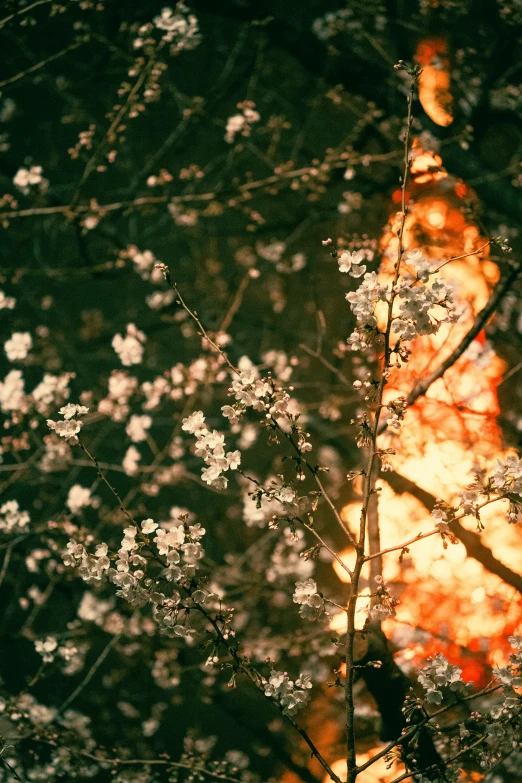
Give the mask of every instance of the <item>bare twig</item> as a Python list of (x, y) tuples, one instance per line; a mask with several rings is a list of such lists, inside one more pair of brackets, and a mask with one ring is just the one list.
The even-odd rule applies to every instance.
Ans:
[(116, 645), (122, 634), (117, 634), (111, 638), (100, 654), (95, 662), (89, 670), (83, 680), (64, 702), (59, 708), (57, 714), (62, 714), (67, 707), (71, 704), (88, 684), (96, 672), (105, 660), (112, 648)]

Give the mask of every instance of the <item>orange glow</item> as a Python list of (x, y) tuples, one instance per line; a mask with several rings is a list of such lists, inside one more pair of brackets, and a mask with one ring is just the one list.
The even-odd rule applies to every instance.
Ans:
[[(504, 455), (497, 419), (499, 412), (497, 388), (506, 366), (489, 346), (483, 329), (462, 357), (408, 409), (399, 438), (389, 432), (380, 437), (380, 447), (397, 448), (396, 456), (389, 458), (395, 471), (424, 490), (451, 503), (468, 484), (476, 467), (490, 469), (496, 458)], [(401, 599), (397, 612), (397, 622), (409, 623), (448, 638), (461, 647), (485, 651), (474, 671), (466, 663), (472, 679), (479, 680), (486, 664), (505, 663), (507, 651), (506, 636), (521, 626), (522, 603), (517, 593), (467, 554), (462, 543), (444, 549), (440, 538), (429, 537), (411, 546), (401, 564), (396, 553), (384, 557), (383, 578), (395, 583)], [(499, 276), (498, 267), (488, 258), (489, 250), (477, 227), (466, 219), (459, 199), (473, 196), (469, 189), (440, 170), (441, 159), (427, 150), (413, 156), (411, 169), (415, 176), (411, 207), (405, 223), (404, 246), (407, 251), (417, 248), (440, 269), (439, 275), (453, 281), (465, 313), (457, 324), (444, 324), (436, 335), (416, 338), (409, 363), (391, 375), (386, 394), (387, 401), (408, 392), (440, 365), (462, 341), (480, 310), (484, 307)], [(382, 476), (379, 506), (382, 548), (390, 547), (432, 527), (426, 508), (409, 494), (396, 495)], [(519, 568), (522, 531), (505, 520), (505, 502), (484, 508), (481, 516), (486, 528), (480, 538), (499, 560), (517, 572)], [(389, 281), (398, 246), (397, 231), (399, 216), (393, 214), (382, 239), (383, 258), (379, 276), (383, 283)], [(354, 524), (360, 512), (360, 504), (351, 504), (342, 511), (349, 525)], [(471, 530), (477, 529), (472, 517), (462, 523)], [(464, 660), (460, 654), (455, 659), (462, 668)], [(466, 256), (447, 264), (454, 256)], [(420, 663), (423, 655), (413, 655)]]
[[(402, 763), (394, 762), (390, 769), (387, 769), (388, 764), (381, 758), (366, 770), (359, 774), (357, 778), (358, 783), (390, 783), (399, 775), (405, 773), (405, 768)], [(340, 758), (331, 765), (333, 772), (337, 774), (340, 779), (345, 781), (347, 777), (346, 759)], [(357, 765), (361, 766), (383, 749), (384, 745), (376, 747), (365, 753), (357, 754)], [(331, 783), (328, 774), (324, 779), (323, 783)]]
[[(442, 650), (441, 640), (447, 639), (448, 656), (465, 671), (465, 678), (485, 683), (489, 665), (505, 665), (508, 652), (507, 636), (520, 630), (522, 619), (522, 601), (517, 592), (471, 557), (462, 543), (445, 547), (440, 537), (432, 536), (411, 545), (400, 563), (398, 551), (384, 556), (383, 575), (400, 599), (396, 619), (384, 623), (389, 637), (404, 624), (424, 629), (432, 634), (432, 642), (401, 650), (402, 661), (419, 666), (428, 655)], [(497, 421), (499, 411), (497, 388), (506, 366), (488, 344), (484, 329), (461, 357), (408, 410), (399, 437), (388, 431), (380, 436), (379, 447), (396, 449), (397, 454), (389, 459), (398, 474), (432, 495), (452, 503), (471, 481), (474, 468), (490, 469), (496, 458), (504, 456), (501, 434)], [(410, 209), (404, 227), (404, 249), (419, 249), (439, 270), (439, 275), (454, 282), (464, 313), (458, 324), (443, 324), (437, 334), (415, 339), (409, 363), (391, 373), (384, 401), (406, 394), (445, 360), (468, 333), (477, 313), (484, 307), (499, 276), (499, 269), (489, 258), (489, 250), (477, 227), (463, 214), (461, 198), (474, 196), (464, 184), (452, 179), (442, 168), (442, 158), (414, 144)], [(433, 528), (427, 508), (410, 493), (396, 494), (387, 482), (385, 472), (378, 482), (381, 547), (387, 549)], [(505, 502), (483, 508), (481, 516), (485, 529), (480, 538), (497, 559), (516, 572), (520, 571), (521, 528), (505, 521)], [(401, 215), (393, 214), (385, 230), (381, 245), (383, 259), (379, 273), (382, 284), (391, 280), (398, 247), (397, 230)], [(341, 513), (350, 528), (357, 529), (361, 503), (349, 503)], [(345, 550), (340, 557), (352, 568), (354, 563), (353, 550)], [(475, 532), (475, 521), (469, 517), (461, 524)], [(335, 616), (331, 622), (342, 628), (343, 618)], [(369, 567), (367, 563), (361, 577), (369, 579)], [(385, 319), (384, 309), (379, 317), (381, 328)], [(334, 566), (343, 581), (342, 569)], [(455, 256), (466, 256), (447, 263)]]
[(446, 127), (453, 122), (452, 107), (453, 100), (450, 90), (450, 76), (449, 61), (447, 55), (447, 43), (442, 39), (435, 38), (420, 42), (417, 49), (416, 56), (417, 63), (422, 66), (422, 71), (419, 77), (418, 87), (420, 103), (428, 116), (439, 126)]

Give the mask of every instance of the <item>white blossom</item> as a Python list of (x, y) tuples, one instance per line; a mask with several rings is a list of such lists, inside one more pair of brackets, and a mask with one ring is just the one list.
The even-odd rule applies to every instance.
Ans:
[(112, 341), (112, 346), (119, 357), (121, 362), (125, 366), (130, 366), (134, 364), (140, 364), (142, 360), (144, 350), (143, 345), (146, 340), (146, 336), (142, 331), (138, 330), (134, 324), (131, 323), (126, 326), (126, 336), (124, 337), (119, 333), (115, 335)]
[(25, 397), (24, 392), (24, 381), (22, 372), (19, 370), (13, 370), (8, 373), (3, 382), (0, 382), (0, 405), (3, 413), (11, 411), (21, 410), (24, 404)]
[(54, 661), (55, 655), (58, 645), (56, 638), (52, 636), (48, 636), (43, 640), (35, 640), (35, 649), (42, 657), (44, 663), (49, 663)]
[(144, 520), (141, 525), (141, 529), (144, 534), (148, 534), (154, 532), (158, 527), (157, 523), (155, 523), (151, 518), (147, 518), (149, 519)]
[(148, 415), (132, 415), (126, 427), (126, 433), (133, 442), (141, 442), (146, 440), (148, 436), (147, 430), (152, 426), (152, 418)]
[(450, 664), (443, 654), (439, 653), (433, 658), (428, 658), (428, 665), (418, 672), (418, 680), (426, 692), (426, 697), (427, 701), (438, 705), (442, 703), (443, 695), (442, 688), (447, 687), (452, 691), (462, 694), (466, 692), (467, 686), (463, 681), (461, 676), (462, 672), (460, 668), (455, 665)]
[(64, 416), (64, 420), (69, 420), (78, 415), (84, 415), (88, 413), (89, 409), (85, 406), (80, 405), (76, 404), (69, 403), (66, 405), (59, 409), (59, 413)]
[(4, 291), (0, 290), (0, 310), (5, 309), (14, 309), (16, 303), (16, 299), (14, 297), (10, 297), (5, 295)]
[(0, 508), (0, 531), (7, 532), (7, 533), (20, 530), (26, 527), (30, 520), (29, 513), (26, 511), (21, 511), (17, 500), (11, 500), (4, 503)]
[(90, 489), (83, 487), (79, 484), (75, 484), (70, 488), (66, 502), (66, 504), (73, 514), (77, 514), (82, 508), (87, 507), (91, 505), (91, 493)]
[(351, 252), (347, 251), (342, 252), (338, 259), (339, 271), (343, 273), (349, 273), (352, 277), (357, 278), (361, 277), (366, 271), (367, 267), (360, 264), (365, 258), (365, 254), (364, 250), (360, 250)]
[(11, 338), (5, 342), (4, 347), (5, 352), (9, 361), (13, 362), (25, 359), (32, 346), (32, 338), (29, 332), (14, 332), (11, 336)]
[[(276, 700), (282, 706), (284, 714), (289, 714), (305, 706), (311, 697), (306, 691), (311, 687), (307, 678), (303, 680), (303, 674), (295, 684), (289, 679), (288, 674), (280, 671), (272, 670), (267, 682), (264, 685), (264, 691), (265, 695)], [(301, 687), (299, 680), (304, 683)]]
[(122, 462), (122, 466), (127, 476), (133, 476), (137, 474), (139, 470), (139, 462), (141, 459), (141, 454), (135, 446), (131, 445), (127, 450), (124, 457)]
[(493, 476), (493, 485), (499, 492), (511, 492), (522, 495), (522, 460), (513, 455), (508, 455), (505, 460), (498, 460), (495, 466)]
[(324, 614), (325, 610), (325, 606), (323, 598), (317, 592), (317, 584), (312, 578), (296, 583), (293, 598), (294, 603), (300, 604), (299, 613), (304, 618), (314, 620)]
[(42, 166), (32, 166), (28, 169), (23, 167), (18, 170), (13, 180), (14, 185), (25, 195), (29, 194), (31, 187), (35, 187), (38, 186), (40, 190), (44, 190), (48, 187), (48, 182), (42, 175)]
[(232, 143), (238, 133), (245, 137), (249, 136), (251, 132), (251, 125), (260, 120), (260, 115), (254, 108), (255, 104), (246, 105), (242, 104), (238, 104), (238, 108), (242, 109), (242, 112), (229, 117), (227, 121), (225, 139), (228, 143)]
[(67, 440), (74, 440), (81, 429), (84, 423), (76, 420), (67, 420), (55, 422), (55, 421), (48, 419), (47, 424), (49, 428), (57, 433), (61, 437)]

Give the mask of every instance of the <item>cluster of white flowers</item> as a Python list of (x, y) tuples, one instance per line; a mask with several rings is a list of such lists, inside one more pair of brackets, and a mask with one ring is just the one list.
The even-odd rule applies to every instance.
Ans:
[(70, 488), (66, 502), (67, 506), (73, 514), (79, 513), (82, 508), (90, 506), (92, 502), (90, 489), (83, 487), (79, 484), (75, 484)]
[(48, 188), (48, 181), (42, 175), (42, 166), (32, 166), (28, 169), (23, 167), (18, 170), (13, 180), (14, 185), (25, 195), (29, 194), (31, 187), (38, 187), (39, 190), (44, 191)]
[(112, 341), (112, 346), (119, 357), (121, 362), (125, 366), (130, 366), (136, 364), (140, 364), (142, 360), (144, 350), (143, 345), (146, 341), (146, 336), (142, 331), (138, 330), (134, 323), (129, 323), (126, 328), (126, 336), (124, 337), (119, 333), (115, 335)]
[[(243, 495), (243, 520), (248, 527), (264, 527), (268, 524), (270, 520), (280, 512), (281, 508), (276, 498), (264, 493), (258, 497), (244, 490)], [(268, 487), (268, 481), (264, 485)], [(245, 485), (249, 488), (250, 484)]]
[(35, 649), (37, 653), (41, 655), (44, 663), (52, 663), (58, 654), (64, 661), (70, 661), (78, 653), (78, 649), (70, 641), (64, 645), (59, 645), (58, 640), (53, 636), (49, 635), (43, 639), (35, 640)]
[(278, 539), (270, 560), (270, 564), (266, 570), (267, 581), (271, 584), (280, 584), (285, 580), (293, 581), (297, 578), (305, 580), (310, 577), (314, 569), (314, 561), (301, 556), (307, 545), (304, 533), (301, 529), (293, 531), (289, 526), (283, 530), (283, 536)]
[(164, 278), (162, 271), (157, 265), (158, 261), (153, 252), (149, 250), (140, 251), (136, 245), (129, 245), (121, 254), (121, 258), (127, 258), (131, 259), (135, 267), (135, 271), (145, 280), (155, 283), (163, 282)]
[(147, 432), (152, 425), (152, 418), (148, 415), (132, 415), (130, 418), (126, 426), (126, 433), (134, 443), (145, 441), (148, 436)]
[[(171, 524), (168, 530), (161, 527), (150, 518), (143, 521), (140, 526), (130, 525), (124, 529), (121, 544), (116, 556), (111, 556), (115, 563), (112, 567), (107, 543), (98, 544), (93, 554), (89, 553), (83, 545), (71, 539), (62, 555), (65, 565), (77, 568), (80, 576), (89, 584), (98, 582), (106, 578), (118, 587), (117, 594), (133, 605), (152, 603), (155, 618), (162, 633), (180, 636), (195, 635), (193, 631), (186, 626), (179, 625), (177, 618), (182, 607), (180, 593), (170, 590), (168, 598), (158, 587), (164, 580), (187, 587), (196, 575), (198, 561), (205, 555), (200, 540), (206, 532), (199, 523), (188, 524), (186, 515), (180, 515), (179, 525)], [(140, 547), (147, 543), (154, 546), (164, 565), (160, 582), (145, 578), (147, 561), (139, 552)], [(192, 598), (199, 603), (204, 603), (208, 596), (203, 590), (194, 590)]]
[(476, 515), (478, 512), (478, 508), (482, 494), (481, 490), (476, 488), (472, 488), (458, 493), (459, 501), (459, 507), (465, 515), (469, 514)]
[[(237, 402), (232, 405), (226, 405), (221, 408), (223, 415), (228, 418), (231, 424), (237, 424), (247, 408), (251, 407), (258, 412), (264, 412), (267, 419), (285, 417), (289, 414), (291, 399), (287, 392), (276, 384), (271, 378), (268, 380), (259, 378), (254, 368), (250, 368), (240, 372), (238, 379), (234, 380), (229, 390), (229, 394), (235, 397)], [(302, 444), (302, 451), (311, 451), (311, 445), (307, 443), (303, 434), (300, 440)]]
[(17, 500), (11, 500), (4, 503), (0, 508), (0, 531), (8, 533), (15, 531), (17, 532), (25, 527), (30, 521), (29, 513), (26, 511), (21, 511)]
[(13, 362), (25, 359), (32, 346), (32, 338), (29, 332), (14, 332), (11, 336), (11, 338), (5, 342), (4, 347), (5, 352), (9, 361)]
[(183, 50), (188, 50), (193, 49), (200, 43), (201, 39), (199, 32), (199, 26), (197, 17), (189, 11), (188, 7), (182, 2), (178, 2), (174, 10), (170, 7), (166, 7), (162, 9), (161, 13), (154, 18), (153, 22), (156, 28), (165, 32), (161, 39), (171, 44), (171, 54), (175, 54)]
[(428, 658), (428, 665), (418, 672), (418, 680), (426, 692), (426, 701), (440, 705), (443, 699), (443, 693), (441, 689), (447, 687), (452, 691), (461, 694), (465, 694), (469, 684), (464, 683), (461, 676), (462, 672), (460, 668), (455, 665), (450, 664), (443, 654), (439, 653), (433, 658)]
[(407, 408), (406, 397), (401, 396), (385, 404), (388, 410), (388, 414), (386, 418), (386, 425), (397, 432), (399, 430)]
[(124, 421), (127, 417), (130, 411), (129, 400), (138, 388), (138, 379), (133, 376), (129, 376), (126, 370), (113, 370), (108, 380), (108, 395), (98, 403), (98, 411), (103, 414), (110, 416), (112, 420), (117, 422)]
[[(296, 504), (296, 491), (290, 486), (285, 484), (281, 485), (279, 481), (269, 477), (257, 491), (253, 492), (245, 491), (243, 495), (243, 518), (247, 526), (265, 527), (268, 523), (282, 513), (289, 513), (289, 507)], [(250, 481), (245, 481), (245, 489), (249, 490), (251, 486)]]
[(283, 241), (279, 241), (272, 241), (266, 244), (261, 241), (256, 241), (256, 251), (258, 256), (272, 263), (276, 263), (280, 261), (286, 249), (286, 245)]
[[(453, 289), (449, 283), (441, 279), (437, 279), (429, 286), (425, 285), (434, 271), (432, 265), (417, 249), (406, 254), (405, 261), (413, 267), (417, 274), (417, 279), (407, 276), (398, 282), (393, 291), (393, 296), (399, 306), (393, 317), (393, 332), (405, 341), (410, 341), (418, 336), (436, 333), (443, 322), (455, 322), (461, 317), (461, 311), (457, 306), (453, 298)], [(360, 350), (368, 347), (377, 328), (376, 305), (381, 301), (390, 301), (391, 292), (387, 287), (380, 284), (376, 272), (365, 273), (363, 282), (355, 292), (349, 292), (346, 297), (357, 320), (357, 327), (347, 341), (352, 350)], [(354, 253), (342, 253), (338, 260), (341, 271), (348, 272), (354, 277), (359, 277), (366, 268), (357, 266), (364, 258), (364, 251), (360, 250)]]
[(10, 297), (5, 295), (4, 291), (0, 290), (0, 310), (5, 309), (14, 309), (16, 303), (16, 299), (14, 297)]
[(172, 393), (172, 388), (168, 380), (163, 376), (158, 376), (152, 381), (144, 382), (141, 386), (141, 390), (146, 397), (146, 401), (142, 406), (144, 410), (154, 410), (159, 404), (164, 396), (169, 395), (173, 398)]
[(343, 201), (339, 202), (337, 209), (342, 214), (349, 214), (354, 211), (360, 210), (362, 206), (363, 202), (362, 194), (360, 192), (348, 191), (344, 191), (342, 195), (343, 197)]
[(388, 301), (388, 297), (389, 293), (387, 287), (380, 284), (376, 272), (371, 272), (364, 275), (363, 282), (355, 292), (350, 292), (345, 296), (357, 320), (358, 326), (348, 339), (348, 343), (353, 351), (368, 347), (367, 334), (364, 333), (369, 329), (373, 330), (377, 325), (377, 319), (375, 315), (375, 305), (380, 301)]
[(262, 358), (264, 366), (270, 369), (273, 375), (280, 381), (284, 383), (289, 381), (294, 368), (298, 363), (299, 360), (295, 356), (289, 357), (285, 351), (281, 350), (271, 350), (263, 353)]
[(342, 252), (338, 258), (339, 271), (343, 273), (349, 273), (353, 278), (358, 278), (365, 274), (367, 268), (365, 265), (361, 265), (361, 262), (365, 260), (366, 255), (364, 249), (351, 252), (347, 251)]
[(436, 505), (431, 512), (431, 517), (434, 521), (435, 528), (438, 528), (441, 533), (445, 533), (449, 531), (449, 524), (448, 515), (446, 511), (438, 505)]
[(500, 492), (509, 492), (522, 495), (522, 460), (513, 455), (509, 455), (505, 460), (498, 460), (494, 470), (492, 484)]
[(159, 310), (172, 304), (175, 298), (175, 292), (171, 289), (164, 291), (156, 291), (145, 298), (148, 307), (154, 310)]
[(61, 401), (68, 399), (70, 395), (70, 391), (68, 387), (70, 380), (74, 377), (74, 373), (65, 373), (59, 376), (56, 376), (49, 373), (45, 373), (42, 381), (36, 386), (31, 395), (37, 409), (40, 413), (44, 414), (49, 406), (55, 406)]
[[(400, 315), (393, 320), (393, 332), (401, 336), (402, 340), (409, 341), (420, 335), (435, 334), (443, 322), (455, 322), (462, 316), (453, 299), (453, 290), (450, 284), (443, 280), (437, 278), (429, 288), (423, 284), (418, 285), (407, 282), (399, 283), (397, 287), (400, 306)], [(446, 315), (435, 317), (434, 308), (442, 308), (446, 310)]]
[(325, 604), (324, 599), (317, 593), (317, 583), (310, 578), (304, 581), (296, 582), (293, 598), (294, 603), (300, 604), (299, 611), (300, 616), (306, 619), (313, 620), (317, 619), (325, 614)]
[[(82, 599), (77, 611), (78, 618), (86, 622), (94, 622), (97, 626), (102, 626), (108, 612), (110, 612), (114, 604), (114, 599), (104, 600), (100, 599), (93, 592), (87, 591), (83, 594)], [(73, 560), (72, 565), (75, 565)]]
[(222, 474), (229, 470), (234, 470), (239, 467), (241, 456), (239, 451), (225, 452), (224, 436), (216, 430), (210, 431), (205, 427), (205, 418), (202, 411), (196, 411), (182, 421), (182, 429), (196, 437), (195, 454), (203, 459), (207, 466), (202, 471), (202, 479), (208, 484), (218, 489), (225, 489), (229, 481)]
[(249, 101), (237, 104), (237, 108), (241, 109), (242, 113), (238, 113), (229, 117), (227, 121), (225, 139), (229, 143), (233, 143), (235, 137), (238, 133), (247, 138), (251, 132), (251, 125), (260, 120), (260, 115), (255, 109), (255, 104)]
[(312, 684), (308, 675), (301, 674), (299, 678), (294, 682), (290, 680), (286, 672), (272, 670), (267, 682), (264, 685), (264, 691), (265, 695), (276, 700), (282, 706), (284, 714), (289, 714), (305, 706), (311, 698), (307, 691), (312, 688)]
[(24, 405), (24, 381), (22, 372), (19, 370), (13, 370), (8, 373), (3, 382), (0, 382), (0, 405), (2, 412), (7, 413), (10, 411), (18, 411), (23, 409)]
[(517, 652), (510, 655), (510, 666), (503, 668), (494, 668), (493, 673), (502, 683), (514, 688), (522, 688), (522, 636), (518, 635), (508, 636), (509, 645)]
[(127, 450), (124, 457), (122, 461), (122, 466), (127, 476), (134, 476), (138, 473), (139, 467), (139, 462), (141, 459), (141, 455), (138, 449), (134, 446), (130, 446)]
[(62, 558), (65, 565), (78, 568), (78, 572), (86, 582), (93, 583), (102, 579), (104, 572), (108, 570), (110, 566), (110, 561), (107, 555), (108, 549), (107, 544), (103, 543), (97, 545), (94, 554), (89, 554), (83, 545), (72, 539), (67, 543), (66, 549), (62, 554)]
[(424, 257), (419, 249), (407, 252), (405, 255), (405, 260), (406, 264), (410, 265), (414, 268), (418, 278), (422, 283), (427, 283), (431, 274), (435, 271), (435, 265), (425, 257)]
[(342, 8), (338, 10), (327, 12), (322, 16), (315, 19), (312, 25), (312, 29), (315, 35), (322, 41), (327, 42), (332, 38), (342, 33), (346, 33), (352, 37), (356, 36), (367, 30), (370, 24), (373, 24), (376, 31), (382, 31), (385, 27), (387, 23), (387, 17), (382, 13), (378, 13), (379, 6), (370, 5), (367, 11), (371, 11), (371, 15), (366, 21), (366, 23), (362, 21), (360, 11), (356, 12), (350, 8)]
[(64, 420), (56, 422), (50, 419), (47, 420), (47, 424), (50, 429), (74, 445), (78, 442), (77, 435), (83, 426), (83, 422), (73, 418), (76, 416), (85, 415), (89, 409), (85, 406), (69, 403), (61, 408), (60, 407), (59, 413), (64, 416)]
[(58, 643), (56, 638), (51, 636), (47, 636), (44, 640), (35, 640), (35, 651), (41, 655), (44, 663), (49, 663), (53, 661), (55, 656), (54, 653), (58, 647)]

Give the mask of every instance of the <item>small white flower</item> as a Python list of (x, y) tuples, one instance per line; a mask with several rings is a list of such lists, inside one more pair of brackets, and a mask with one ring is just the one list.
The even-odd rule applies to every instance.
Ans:
[(84, 415), (88, 413), (89, 409), (85, 406), (80, 405), (76, 404), (68, 403), (68, 404), (59, 409), (59, 413), (64, 416), (64, 419), (69, 420), (74, 416), (79, 415)]
[(196, 434), (201, 431), (205, 429), (205, 419), (204, 415), (202, 411), (196, 411), (182, 421), (182, 430), (192, 434)]
[(366, 271), (366, 265), (359, 266), (365, 258), (365, 254), (363, 250), (360, 250), (352, 252), (346, 251), (342, 252), (338, 260), (339, 267), (339, 271), (343, 273), (348, 273), (355, 278), (361, 277)]
[(144, 520), (141, 526), (141, 529), (144, 534), (148, 534), (154, 532), (158, 527), (157, 523), (156, 523), (150, 518), (145, 520)]

